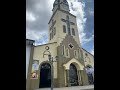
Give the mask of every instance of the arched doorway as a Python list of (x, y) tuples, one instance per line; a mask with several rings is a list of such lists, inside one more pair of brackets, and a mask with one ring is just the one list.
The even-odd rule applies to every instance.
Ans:
[(77, 69), (74, 64), (70, 64), (69, 79), (71, 86), (77, 86), (78, 84), (78, 80)]
[(51, 85), (51, 67), (49, 63), (44, 63), (41, 65), (40, 72), (40, 81), (39, 88), (41, 88), (50, 87)]

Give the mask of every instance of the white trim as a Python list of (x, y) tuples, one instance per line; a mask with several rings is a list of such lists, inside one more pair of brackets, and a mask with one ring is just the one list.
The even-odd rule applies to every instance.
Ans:
[[(65, 56), (65, 47), (66, 46), (62, 45), (62, 55)], [(63, 52), (64, 52), (64, 53), (63, 54)]]
[(72, 63), (76, 66), (77, 70), (83, 70), (84, 69), (84, 65), (82, 65), (79, 61), (74, 58), (72, 59), (68, 62), (65, 64), (62, 65), (65, 67), (65, 71), (67, 68), (69, 71), (70, 64)]
[[(65, 50), (65, 56), (68, 57), (70, 57), (69, 50), (67, 47)], [(67, 55), (68, 52), (68, 56)]]
[[(76, 50), (74, 50), (74, 57), (77, 58), (78, 58), (78, 51)], [(75, 52), (76, 52), (76, 53), (75, 54)]]

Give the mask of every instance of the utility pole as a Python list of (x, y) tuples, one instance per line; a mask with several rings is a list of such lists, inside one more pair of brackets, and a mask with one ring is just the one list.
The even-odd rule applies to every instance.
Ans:
[(51, 54), (48, 55), (48, 56), (51, 66), (51, 90), (53, 90), (53, 74), (54, 76), (53, 72), (54, 74), (53, 69), (53, 57), (52, 59)]

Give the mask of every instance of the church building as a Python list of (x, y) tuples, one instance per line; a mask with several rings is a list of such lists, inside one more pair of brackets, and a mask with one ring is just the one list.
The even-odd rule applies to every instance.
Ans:
[(49, 27), (49, 42), (46, 44), (34, 46), (33, 53), (33, 55), (31, 55), (31, 61), (29, 61), (30, 65), (27, 73), (29, 74), (26, 80), (26, 89), (29, 90), (34, 90), (36, 89), (50, 87), (51, 85), (51, 64), (49, 60), (49, 54), (50, 54), (53, 61), (53, 87), (63, 87), (78, 86), (89, 85), (89, 79), (85, 68), (86, 68), (87, 65), (92, 65), (90, 66), (94, 67), (94, 56), (82, 48), (80, 43), (77, 26), (76, 20), (76, 16), (70, 13), (69, 6), (67, 0), (55, 0), (53, 6), (53, 10), (52, 8), (53, 13), (48, 23)]
[(32, 55), (33, 57), (34, 44), (35, 41), (34, 40), (26, 39), (26, 81), (28, 77), (28, 70), (31, 65), (30, 66), (30, 62), (31, 60), (32, 62), (33, 58)]

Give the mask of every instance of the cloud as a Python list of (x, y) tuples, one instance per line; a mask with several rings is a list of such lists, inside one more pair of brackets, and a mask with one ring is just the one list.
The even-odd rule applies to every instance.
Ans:
[(94, 54), (94, 44), (90, 52), (93, 56)]
[[(70, 6), (70, 12), (76, 16), (77, 17), (76, 20), (77, 18), (77, 23), (79, 35), (80, 40), (82, 47), (85, 43), (86, 44), (92, 40), (93, 40), (94, 36), (93, 34), (91, 37), (87, 38), (87, 33), (85, 31), (85, 27), (87, 18), (85, 16), (85, 12), (84, 7), (85, 9), (85, 3), (83, 2), (78, 1), (80, 0), (68, 0), (68, 2)], [(93, 12), (89, 12), (92, 14), (93, 14)]]
[(26, 38), (28, 38), (34, 40), (35, 40), (35, 45), (39, 45), (44, 44), (47, 42), (48, 42), (48, 33), (44, 32), (40, 32), (33, 30), (31, 30), (27, 28), (27, 30), (28, 30), (26, 34)]
[(89, 14), (92, 16), (94, 16), (94, 11), (93, 10), (89, 10)]
[[(51, 16), (52, 16), (52, 12), (53, 4), (55, 0), (26, 0), (26, 38), (32, 39), (36, 40), (36, 43), (39, 44), (47, 43), (48, 41), (48, 22)], [(86, 44), (91, 41), (94, 37), (94, 35), (92, 35), (92, 36), (88, 38), (87, 35), (88, 35), (85, 30), (86, 25), (87, 17), (85, 17), (86, 12), (85, 11), (86, 4), (84, 2), (86, 1), (82, 0), (67, 0), (69, 4), (70, 9), (70, 13), (71, 13), (76, 16), (79, 35), (81, 44), (83, 45)], [(94, 14), (94, 12), (90, 11), (89, 10), (89, 14)]]
[(36, 20), (36, 18), (32, 12), (26, 11), (26, 21), (31, 22)]
[[(26, 19), (27, 23), (26, 21), (26, 27), (32, 30), (38, 31), (39, 32), (44, 31), (48, 32), (48, 22), (50, 18), (52, 15), (52, 4), (48, 5), (50, 4), (47, 4), (53, 2), (53, 0), (27, 0), (26, 7), (26, 17), (27, 21)], [(35, 22), (30, 22), (33, 21)]]
[(94, 51), (93, 49), (90, 53), (93, 55), (94, 55)]
[(35, 40), (37, 45), (40, 44), (47, 43), (48, 41), (48, 37), (47, 39), (48, 35), (48, 22), (50, 18), (52, 15), (52, 7), (54, 0), (26, 0), (26, 38)]
[(86, 33), (81, 33), (83, 34), (79, 35), (81, 39), (81, 44), (84, 45), (93, 40), (94, 39), (94, 35), (90, 36), (92, 37), (86, 38)]

